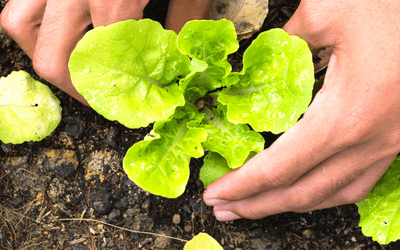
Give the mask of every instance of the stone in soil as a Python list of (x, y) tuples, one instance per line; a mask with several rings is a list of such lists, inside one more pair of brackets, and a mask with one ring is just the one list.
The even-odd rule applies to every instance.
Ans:
[(102, 151), (97, 151), (91, 154), (87, 160), (87, 163), (85, 167), (85, 175), (84, 177), (86, 181), (90, 181), (98, 177), (101, 183), (104, 181), (107, 176), (112, 177), (114, 173), (118, 172), (121, 168), (122, 157), (117, 151), (113, 150), (109, 151), (105, 150), (100, 150)]
[(68, 136), (75, 138), (79, 138), (83, 133), (85, 129), (85, 126), (83, 121), (75, 117), (65, 117), (64, 119), (63, 117), (63, 122), (67, 124), (66, 125), (65, 132), (66, 132)]
[(118, 134), (118, 130), (114, 127), (111, 127), (108, 132), (106, 137), (106, 141), (109, 145), (114, 146), (116, 145), (116, 138)]
[(65, 178), (71, 176), (75, 174), (79, 164), (78, 159), (75, 152), (71, 150), (63, 150), (49, 149), (45, 149), (38, 157), (38, 165), (41, 170), (46, 174), (50, 176), (54, 174), (60, 178)]

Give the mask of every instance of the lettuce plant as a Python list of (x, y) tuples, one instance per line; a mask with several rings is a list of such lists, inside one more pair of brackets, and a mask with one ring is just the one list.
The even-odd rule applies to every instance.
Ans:
[[(198, 158), (209, 152), (204, 163), (206, 167), (202, 174), (204, 183), (210, 183), (223, 173), (241, 166), (248, 159), (264, 149), (264, 140), (259, 132), (266, 131), (281, 133), (291, 127), (305, 111), (310, 103), (314, 79), (311, 55), (306, 42), (297, 37), (289, 35), (281, 29), (275, 29), (262, 33), (253, 42), (243, 55), (243, 68), (241, 72), (231, 72), (231, 67), (227, 59), (229, 54), (233, 53), (239, 48), (233, 24), (227, 20), (214, 21), (206, 20), (188, 22), (179, 34), (163, 29), (159, 23), (147, 19), (138, 21), (129, 20), (93, 29), (79, 42), (70, 58), (69, 68), (74, 86), (87, 100), (94, 109), (108, 119), (117, 120), (129, 128), (139, 128), (154, 123), (152, 131), (141, 141), (133, 145), (128, 151), (123, 162), (124, 171), (137, 185), (154, 194), (172, 198), (180, 196), (184, 192), (189, 176), (189, 162), (192, 157)], [(214, 162), (220, 162), (219, 168), (213, 168)]]
[(35, 80), (25, 71), (14, 71), (6, 77), (0, 77), (0, 140), (4, 143), (20, 144), (26, 141), (40, 141), (55, 130), (61, 120), (61, 111), (60, 102), (57, 97), (53, 94), (49, 87)]

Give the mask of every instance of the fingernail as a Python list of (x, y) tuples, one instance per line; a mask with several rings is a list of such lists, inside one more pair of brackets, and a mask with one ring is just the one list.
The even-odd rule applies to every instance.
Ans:
[(239, 219), (242, 218), (232, 212), (230, 211), (216, 211), (215, 214), (216, 218), (220, 221), (226, 221)]
[(218, 199), (211, 199), (203, 201), (205, 202), (207, 206), (214, 206), (223, 204), (227, 202), (226, 200)]

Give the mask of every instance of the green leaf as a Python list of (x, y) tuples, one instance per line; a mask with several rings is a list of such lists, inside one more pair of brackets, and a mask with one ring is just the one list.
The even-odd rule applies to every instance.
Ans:
[(356, 203), (360, 216), (360, 220), (359, 224), (362, 229), (363, 234), (372, 238), (381, 244), (387, 244), (393, 241), (400, 239), (400, 157), (397, 157), (389, 169), (374, 187), (370, 193), (363, 201)]
[(144, 127), (155, 121), (164, 120), (173, 114), (177, 106), (183, 106), (185, 102), (183, 95), (177, 84), (178, 78), (186, 76), (189, 72), (190, 60), (176, 48), (177, 35), (172, 31), (164, 30), (158, 22), (145, 19), (140, 21), (130, 20), (120, 22), (104, 27), (98, 27), (88, 32), (75, 48), (70, 58), (69, 67), (73, 84), (95, 110), (110, 120), (117, 120), (129, 128), (135, 128)]
[(230, 86), (222, 92), (218, 100), (222, 103), (228, 106), (228, 118), (231, 122), (238, 123), (249, 123), (255, 131), (270, 131), (276, 134), (286, 131), (297, 122), (301, 114), (305, 112), (311, 100), (314, 78), (312, 56), (310, 51), (306, 42), (295, 36), (289, 36), (286, 32), (281, 29), (275, 29), (261, 33), (253, 42), (244, 54), (243, 61), (243, 70), (239, 76), (240, 80), (237, 84)]
[(200, 171), (200, 175), (199, 176), (201, 181), (203, 182), (204, 188), (208, 188), (206, 187), (213, 182), (227, 173), (232, 171), (232, 170), (228, 165), (224, 157), (223, 157), (217, 153), (213, 152), (209, 152), (205, 158), (204, 163)]
[(195, 103), (197, 99), (204, 97), (206, 93), (221, 87), (223, 79), (231, 71), (231, 67), (227, 60), (227, 55), (236, 51), (238, 47), (238, 43), (236, 37), (235, 29), (232, 23), (226, 20), (215, 21), (209, 20), (195, 20), (187, 23), (179, 34), (177, 43), (179, 49), (182, 53), (186, 54), (192, 58), (191, 65), (192, 73), (180, 81), (180, 88), (185, 91), (185, 98), (190, 102)]
[(222, 87), (222, 83), (225, 73), (222, 68), (218, 67), (211, 66), (202, 72), (197, 72), (184, 79), (180, 83), (182, 88), (186, 89), (185, 93), (185, 97), (187, 101), (194, 103), (200, 98), (204, 97), (207, 93), (218, 88)]
[(226, 113), (226, 106), (219, 105), (217, 109), (212, 109), (204, 108), (205, 118), (200, 126), (206, 130), (208, 135), (207, 140), (203, 144), (205, 150), (207, 150), (218, 153), (226, 159), (229, 167), (232, 168), (237, 168), (243, 165), (246, 159), (252, 151), (257, 152), (261, 152), (264, 148), (264, 139), (258, 132), (251, 130), (246, 124), (234, 124), (227, 120)]
[(9, 143), (18, 144), (27, 141), (39, 141), (53, 132), (61, 121), (61, 111), (60, 102), (57, 97), (53, 94), (49, 87), (35, 80), (25, 71), (13, 72), (6, 77), (0, 77), (0, 140), (4, 143)]
[(205, 130), (201, 128), (196, 128), (199, 122), (203, 119), (203, 115), (195, 112), (187, 112), (190, 108), (177, 110), (178, 114), (169, 120), (156, 122), (153, 129), (154, 131), (142, 141), (135, 144), (128, 151), (123, 162), (123, 167), (129, 178), (142, 188), (154, 194), (170, 198), (175, 198), (179, 196), (184, 192), (189, 176), (189, 162), (191, 157), (197, 158), (203, 156), (204, 152), (201, 143), (206, 140), (207, 134)]
[(239, 45), (236, 38), (236, 32), (233, 23), (225, 19), (217, 21), (209, 20), (196, 20), (188, 22), (184, 26), (178, 36), (178, 47), (181, 52), (188, 55), (192, 58), (206, 62), (210, 66), (222, 67), (227, 75), (231, 71), (231, 67), (227, 60), (227, 55), (233, 53), (238, 49)]
[(193, 239), (186, 243), (184, 247), (184, 250), (223, 250), (223, 247), (213, 238), (207, 234), (205, 233), (200, 233), (194, 237), (193, 238)]

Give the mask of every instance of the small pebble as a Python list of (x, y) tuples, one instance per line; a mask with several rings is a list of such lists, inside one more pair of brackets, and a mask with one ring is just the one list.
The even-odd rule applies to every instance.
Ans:
[(311, 239), (313, 236), (313, 231), (308, 229), (307, 229), (302, 232), (304, 233), (302, 233), (304, 238), (307, 239)]
[(110, 145), (112, 146), (116, 145), (116, 136), (118, 135), (118, 131), (115, 127), (111, 127), (107, 134), (106, 138), (106, 142)]
[(175, 214), (173, 217), (172, 222), (173, 220), (173, 223), (177, 225), (180, 224), (181, 220), (180, 215), (179, 214)]
[(192, 228), (193, 227), (189, 225), (185, 225), (184, 230), (187, 232), (191, 232)]

